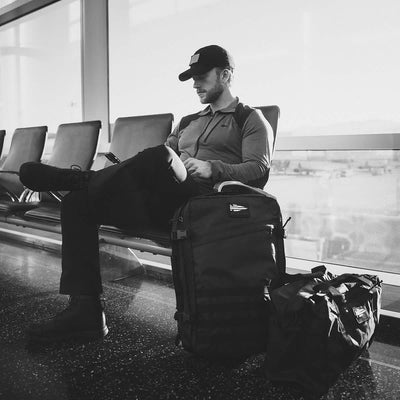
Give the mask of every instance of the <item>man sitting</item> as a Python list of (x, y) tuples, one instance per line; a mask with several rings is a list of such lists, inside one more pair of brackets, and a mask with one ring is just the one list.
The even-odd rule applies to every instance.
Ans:
[(182, 82), (193, 78), (193, 86), (202, 104), (209, 104), (204, 110), (183, 118), (163, 145), (147, 149), (122, 163), (97, 171), (79, 171), (72, 169), (61, 169), (38, 163), (25, 163), (20, 170), (20, 180), (29, 188), (36, 191), (57, 190), (71, 191), (63, 198), (61, 205), (62, 247), (62, 270), (59, 293), (69, 295), (69, 304), (66, 309), (49, 319), (33, 324), (27, 331), (31, 340), (49, 341), (80, 337), (90, 338), (103, 337), (108, 333), (101, 297), (102, 287), (99, 263), (98, 225), (105, 224), (125, 228), (145, 229), (150, 226), (167, 227), (176, 209), (192, 196), (210, 192), (217, 181), (233, 180), (258, 185), (269, 171), (273, 141), (273, 130), (259, 111), (242, 104), (231, 94), (231, 83), (234, 65), (231, 55), (220, 46), (212, 45), (197, 50), (191, 58), (189, 68), (178, 76)]

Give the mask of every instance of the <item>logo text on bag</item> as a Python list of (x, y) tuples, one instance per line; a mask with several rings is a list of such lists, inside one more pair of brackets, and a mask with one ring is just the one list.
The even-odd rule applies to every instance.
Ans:
[(250, 210), (248, 204), (240, 203), (242, 204), (236, 203), (229, 203), (228, 205), (229, 215), (232, 217), (250, 217)]

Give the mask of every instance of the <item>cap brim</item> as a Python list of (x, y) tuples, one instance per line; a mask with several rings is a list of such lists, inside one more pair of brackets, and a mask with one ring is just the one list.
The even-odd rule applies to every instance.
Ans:
[(213, 68), (212, 66), (200, 65), (192, 65), (189, 69), (181, 73), (178, 77), (180, 81), (185, 81), (191, 78), (196, 75), (200, 75), (204, 74), (209, 71)]
[(191, 77), (192, 79), (193, 73), (192, 75), (192, 71), (189, 67), (189, 69), (185, 71), (180, 74), (179, 75), (178, 77), (180, 81), (185, 81), (190, 79)]

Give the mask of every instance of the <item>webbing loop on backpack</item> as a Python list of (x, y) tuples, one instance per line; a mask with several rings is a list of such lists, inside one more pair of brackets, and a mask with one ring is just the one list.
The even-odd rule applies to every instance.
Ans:
[(178, 346), (182, 343), (181, 335), (178, 333), (175, 338), (175, 345)]
[(174, 315), (174, 319), (179, 322), (192, 322), (196, 319), (194, 317), (186, 313), (178, 311), (176, 311)]
[(186, 239), (188, 238), (188, 234), (187, 230), (176, 230), (171, 232), (171, 240), (181, 240)]

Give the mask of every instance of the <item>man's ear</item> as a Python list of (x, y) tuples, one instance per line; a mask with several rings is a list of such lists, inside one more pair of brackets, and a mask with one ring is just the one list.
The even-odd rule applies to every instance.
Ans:
[(221, 73), (221, 77), (224, 82), (225, 83), (229, 83), (231, 76), (231, 71), (227, 70), (229, 69), (224, 69)]

